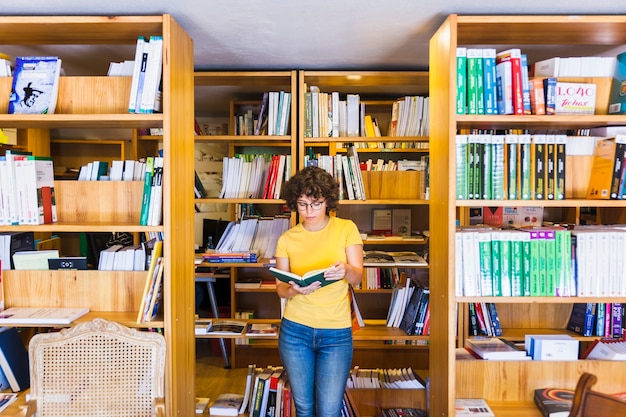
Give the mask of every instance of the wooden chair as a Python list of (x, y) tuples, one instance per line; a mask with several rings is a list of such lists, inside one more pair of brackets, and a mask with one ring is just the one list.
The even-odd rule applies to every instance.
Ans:
[(18, 416), (58, 417), (87, 416), (116, 416), (139, 417), (164, 416), (164, 381), (166, 345), (164, 337), (158, 333), (140, 331), (102, 319), (95, 319), (55, 333), (43, 333), (33, 336), (29, 344), (30, 374), (30, 399)]
[(621, 416), (626, 416), (626, 403), (612, 396), (591, 390), (591, 387), (596, 383), (597, 379), (595, 375), (588, 373), (583, 373), (579, 379), (576, 388), (571, 411), (569, 417), (598, 417)]

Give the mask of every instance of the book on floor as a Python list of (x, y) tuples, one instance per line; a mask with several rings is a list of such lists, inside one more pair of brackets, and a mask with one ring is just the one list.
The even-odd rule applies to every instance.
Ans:
[(244, 399), (244, 395), (235, 393), (221, 393), (217, 398), (210, 406), (209, 411), (210, 415), (213, 416), (217, 415), (222, 416), (236, 416), (239, 414), (239, 410)]
[(324, 272), (330, 268), (319, 269), (310, 271), (301, 276), (295, 273), (278, 269), (274, 267), (270, 267), (269, 270), (276, 278), (283, 282), (288, 283), (292, 281), (302, 287), (305, 287), (315, 282), (320, 282), (321, 286), (326, 286), (340, 280), (326, 280), (324, 277)]

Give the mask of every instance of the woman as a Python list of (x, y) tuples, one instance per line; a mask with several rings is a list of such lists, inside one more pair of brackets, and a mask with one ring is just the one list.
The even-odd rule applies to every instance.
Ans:
[(298, 225), (284, 233), (277, 242), (276, 257), (276, 268), (302, 275), (308, 271), (330, 267), (324, 274), (325, 281), (337, 281), (322, 287), (318, 281), (303, 288), (292, 282), (286, 283), (276, 280), (278, 296), (287, 300), (279, 334), (279, 353), (289, 378), (298, 417), (340, 417), (343, 395), (352, 363), (352, 341), (349, 284), (355, 285), (361, 283), (363, 259), (363, 245), (357, 226), (350, 220), (329, 216), (329, 211), (337, 208), (338, 194), (338, 184), (330, 174), (318, 167), (308, 167), (295, 174), (284, 186), (282, 195), (291, 211), (297, 211), (301, 220)]

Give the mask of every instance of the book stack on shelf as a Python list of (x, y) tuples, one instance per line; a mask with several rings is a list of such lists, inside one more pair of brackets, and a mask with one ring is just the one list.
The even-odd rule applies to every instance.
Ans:
[(289, 228), (290, 218), (283, 216), (276, 216), (274, 217), (253, 217), (245, 218), (238, 222), (229, 222), (224, 232), (217, 243), (214, 254), (216, 258), (218, 253), (240, 252), (247, 253), (249, 252), (256, 253), (257, 259), (264, 258), (272, 258), (275, 252), (277, 239), (281, 234)]
[(356, 147), (350, 145), (346, 154), (328, 155), (306, 155), (304, 164), (308, 166), (317, 166), (324, 169), (334, 177), (338, 182), (340, 186), (340, 199), (355, 200), (365, 200), (367, 196), (363, 179), (361, 165)]
[(163, 156), (146, 157), (144, 180), (144, 186), (142, 200), (140, 219), (140, 225), (159, 226), (162, 222), (162, 217), (163, 201), (162, 197), (163, 189)]
[(112, 160), (110, 165), (107, 161), (94, 160), (80, 167), (78, 174), (77, 180), (82, 181), (102, 181), (106, 180), (115, 181), (139, 181), (145, 179), (146, 163), (144, 160)]
[(513, 360), (517, 361), (522, 360), (531, 360), (532, 356), (527, 356), (525, 350), (519, 348), (512, 343), (500, 338), (470, 338), (465, 340), (465, 347), (479, 357), (485, 360)]
[(470, 334), (474, 336), (478, 336), (497, 337), (502, 336), (502, 329), (500, 323), (500, 321), (495, 303), (488, 303), (484, 302), (476, 303), (468, 303)]
[(234, 102), (238, 107), (238, 111), (234, 116), (234, 135), (276, 135), (283, 136), (288, 134), (292, 100), (292, 93), (281, 90), (277, 91), (264, 92), (260, 104), (246, 105), (244, 103)]
[(6, 150), (4, 156), (0, 156), (0, 225), (35, 225), (53, 223), (57, 221), (57, 207), (54, 189), (54, 165), (52, 159), (48, 157), (34, 156), (27, 152), (26, 153)]
[(109, 247), (101, 251), (98, 263), (98, 270), (116, 270), (139, 271), (146, 270), (146, 249), (145, 244), (125, 246), (118, 244)]
[[(393, 101), (391, 105), (391, 113), (389, 126), (384, 130), (375, 116), (366, 112), (367, 103), (356, 93), (348, 93), (342, 96), (339, 92), (322, 92), (318, 86), (310, 86), (304, 97), (305, 125), (305, 137), (382, 137), (381, 130), (382, 128), (385, 136), (397, 137), (428, 136), (428, 130), (429, 98), (422, 96), (404, 96)], [(360, 146), (372, 148), (390, 147), (380, 142), (370, 142)]]
[(223, 182), (219, 198), (248, 198), (279, 199), (282, 186), (290, 177), (292, 160), (291, 155), (282, 154), (276, 155), (264, 155), (241, 154), (234, 157), (223, 157)]
[(362, 368), (358, 366), (354, 366), (351, 372), (350, 377), (347, 381), (347, 387), (351, 389), (366, 388), (379, 388), (402, 389), (425, 389), (426, 385), (425, 381), (411, 368), (380, 368), (372, 369)]
[(161, 111), (161, 82), (163, 62), (163, 37), (154, 35), (147, 40), (142, 36), (138, 36), (136, 46), (131, 88), (128, 106), (129, 113), (152, 113)]

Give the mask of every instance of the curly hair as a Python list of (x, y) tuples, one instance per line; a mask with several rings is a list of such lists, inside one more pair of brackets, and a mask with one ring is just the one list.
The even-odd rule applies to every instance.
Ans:
[(339, 187), (337, 181), (324, 169), (317, 167), (307, 167), (298, 172), (283, 185), (281, 197), (286, 200), (287, 207), (292, 211), (297, 211), (297, 200), (303, 195), (315, 199), (325, 199), (327, 210), (336, 210), (339, 197)]

